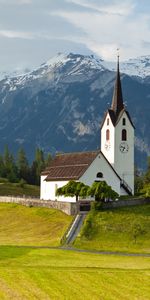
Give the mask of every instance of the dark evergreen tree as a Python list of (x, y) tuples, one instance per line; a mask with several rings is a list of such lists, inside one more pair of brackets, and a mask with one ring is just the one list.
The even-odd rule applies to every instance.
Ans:
[(0, 177), (5, 177), (5, 168), (3, 158), (0, 154)]
[(18, 170), (16, 165), (15, 162), (13, 155), (11, 154), (10, 153), (7, 145), (6, 144), (4, 151), (4, 159), (3, 157), (5, 171), (4, 173), (4, 177), (6, 177), (9, 181), (13, 182), (17, 182), (18, 180)]
[(19, 180), (23, 180), (30, 184), (40, 185), (40, 175), (41, 173), (44, 169), (50, 162), (52, 158), (50, 154), (49, 152), (46, 158), (44, 158), (44, 156), (43, 152), (41, 149), (37, 148), (35, 152), (35, 157), (30, 167), (24, 150), (25, 149), (21, 148), (19, 149), (17, 157), (17, 161), (16, 162), (13, 156), (9, 151), (7, 144), (5, 147), (3, 157), (1, 154), (0, 157), (0, 177), (7, 178), (9, 181), (14, 182), (18, 182)]
[(45, 167), (49, 166), (50, 162), (51, 164), (52, 159), (52, 155), (49, 153), (48, 153), (46, 158), (45, 161)]
[(35, 152), (35, 159), (32, 164), (31, 169), (31, 180), (33, 184), (39, 185), (40, 183), (40, 175), (42, 171), (43, 171), (45, 167), (45, 163), (43, 151), (41, 149), (37, 148)]
[(18, 171), (19, 179), (23, 179), (27, 182), (31, 181), (30, 180), (30, 170), (27, 158), (26, 159), (26, 155), (25, 152), (23, 148), (21, 148), (21, 150), (20, 148), (18, 152), (17, 163)]

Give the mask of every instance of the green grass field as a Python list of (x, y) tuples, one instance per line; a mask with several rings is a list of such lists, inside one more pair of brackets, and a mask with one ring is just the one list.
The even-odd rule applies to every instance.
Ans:
[(148, 300), (149, 296), (150, 262), (149, 258), (144, 257), (128, 257), (109, 255), (111, 256), (85, 253), (79, 253), (72, 251), (61, 250), (41, 249), (21, 248), (6, 246), (0, 246), (0, 299), (16, 299), (23, 299), (58, 300), (72, 300), (76, 299), (80, 300), (130, 300)]
[[(34, 300), (38, 299), (43, 300), (104, 300), (149, 300), (150, 261), (150, 257), (111, 255), (106, 255), (90, 253), (85, 253), (67, 250), (53, 249), (44, 248), (50, 246), (59, 246), (60, 239), (73, 218), (57, 210), (44, 208), (26, 207), (15, 204), (6, 204), (0, 203), (0, 300)], [(104, 224), (110, 224), (104, 219), (111, 220), (117, 219), (117, 215), (113, 217), (111, 216), (112, 212), (102, 212)], [(146, 216), (149, 212), (142, 207), (140, 220), (145, 224)], [(85, 243), (86, 248), (95, 248), (96, 238), (93, 234), (93, 247), (90, 240)], [(135, 208), (132, 217), (139, 219), (139, 208)], [(82, 243), (80, 238), (80, 246), (84, 246), (85, 240)], [(119, 244), (120, 235), (117, 240)], [(97, 214), (94, 218), (99, 218)], [(75, 242), (79, 244), (79, 240)], [(102, 240), (107, 241), (107, 239)]]
[(40, 189), (39, 186), (32, 185), (26, 184), (22, 187), (21, 187), (19, 183), (11, 183), (6, 180), (5, 180), (0, 179), (0, 196), (10, 195), (17, 196), (23, 196), (23, 195), (35, 197), (39, 197), (40, 193)]
[(84, 226), (79, 236), (74, 243), (74, 246), (84, 249), (92, 249), (103, 250), (127, 252), (135, 252), (150, 253), (150, 205), (143, 205), (139, 206), (120, 208), (114, 209), (97, 212), (90, 212), (86, 219)]
[(26, 207), (21, 205), (15, 204), (8, 204), (0, 203), (0, 245), (19, 245), (46, 246), (58, 246), (60, 242), (60, 239), (66, 230), (72, 218), (71, 216), (68, 216), (62, 212), (54, 209), (43, 208), (33, 207)]

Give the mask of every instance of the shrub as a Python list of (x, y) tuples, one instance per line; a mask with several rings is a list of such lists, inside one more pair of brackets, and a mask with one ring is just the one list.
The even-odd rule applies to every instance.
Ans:
[(21, 179), (18, 185), (22, 188), (24, 188), (24, 187), (26, 183), (27, 182), (23, 179)]
[(100, 201), (95, 201), (91, 203), (91, 210), (96, 211), (100, 211), (102, 208), (102, 202)]

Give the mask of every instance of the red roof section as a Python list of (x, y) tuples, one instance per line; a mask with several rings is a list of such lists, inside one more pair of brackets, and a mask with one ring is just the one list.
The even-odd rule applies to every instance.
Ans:
[(48, 181), (52, 181), (57, 180), (55, 181), (66, 180), (78, 180), (84, 173), (97, 156), (100, 151), (94, 151), (90, 152), (84, 152), (74, 153), (60, 154), (55, 157), (45, 171), (42, 172), (41, 175), (47, 175), (46, 179), (44, 180)]

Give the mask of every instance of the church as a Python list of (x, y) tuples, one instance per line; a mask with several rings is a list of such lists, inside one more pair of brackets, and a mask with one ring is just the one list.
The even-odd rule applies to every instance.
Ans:
[(79, 181), (90, 186), (95, 181), (105, 180), (119, 195), (134, 195), (134, 126), (129, 113), (124, 105), (122, 91), (119, 66), (119, 55), (118, 57), (116, 78), (111, 107), (105, 112), (102, 124), (101, 125), (101, 150), (85, 152), (57, 154), (50, 164), (41, 174), (41, 179), (40, 198), (43, 200), (47, 200), (71, 202), (76, 202), (76, 198), (72, 197), (56, 196), (56, 189), (66, 184), (71, 180)]

